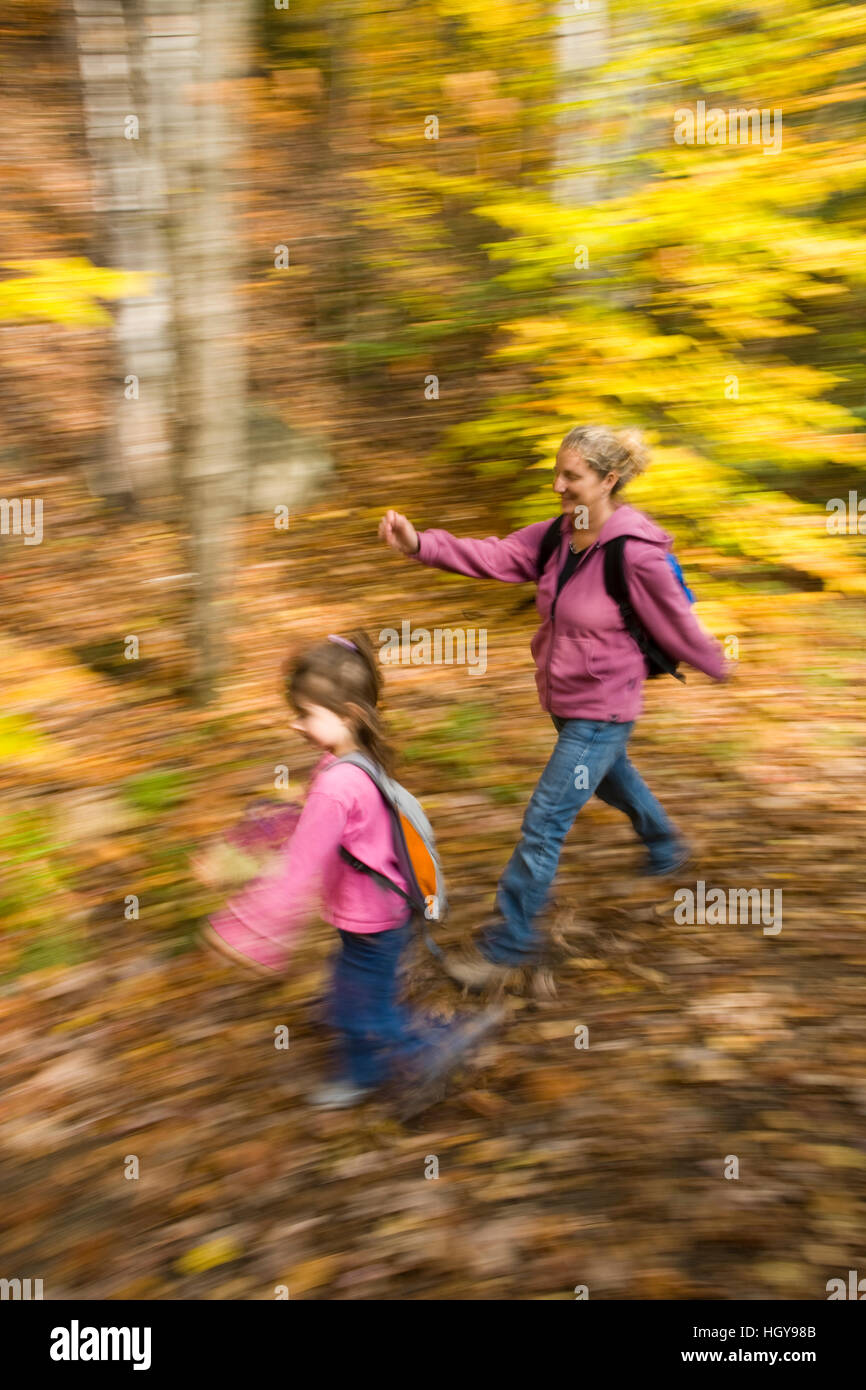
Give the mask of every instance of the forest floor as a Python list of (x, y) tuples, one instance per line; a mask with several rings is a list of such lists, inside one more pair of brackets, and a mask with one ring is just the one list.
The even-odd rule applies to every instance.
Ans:
[[(639, 848), (626, 821), (596, 801), (581, 814), (565, 845), (550, 921), (557, 957), (557, 999), (511, 996), (502, 1030), (440, 1104), (404, 1126), (379, 1102), (353, 1112), (317, 1113), (303, 1097), (328, 1071), (329, 1037), (319, 1018), (334, 940), (325, 923), (310, 927), (284, 980), (253, 982), (200, 952), (194, 929), (215, 901), (189, 874), (188, 854), (237, 818), (249, 796), (273, 793), (275, 766), (288, 765), (296, 795), (316, 760), (290, 731), (277, 673), (288, 643), (351, 628), (480, 626), (487, 631), (487, 668), (398, 666), (384, 673), (402, 780), (420, 797), (436, 829), (454, 906), (441, 940), (461, 941), (484, 918), (555, 733), (537, 704), (529, 647), (534, 611), (517, 607), (527, 590), (451, 577), (399, 559), (376, 540), (373, 472), (347, 495), (275, 532), (266, 517), (246, 522), (237, 588), (232, 675), (214, 706), (197, 711), (184, 700), (186, 580), (174, 537), (165, 527), (108, 515), (62, 478), (46, 483), (46, 541), (36, 548), (5, 540), (0, 639), (0, 849), (3, 853), (0, 1186), (2, 1274), (43, 1278), (46, 1298), (272, 1299), (283, 1285), (292, 1298), (572, 1299), (579, 1285), (594, 1299), (825, 1299), (827, 1280), (862, 1265), (866, 1183), (866, 978), (862, 604), (817, 592), (750, 595), (735, 680), (652, 681), (633, 741), (634, 760), (696, 849), (686, 886), (781, 889), (782, 931), (767, 935), (761, 924), (677, 925), (670, 890), (638, 878)], [(419, 947), (409, 983), (414, 1002), (443, 1014), (468, 1005)], [(424, 479), (425, 523), (477, 535), (479, 506), (436, 497)], [(123, 660), (128, 635), (140, 637), (139, 661)], [(291, 1030), (288, 1050), (273, 1045), (280, 1024)], [(387, 501), (409, 511), (409, 485)], [(139, 898), (138, 918), (124, 917), (129, 894)]]

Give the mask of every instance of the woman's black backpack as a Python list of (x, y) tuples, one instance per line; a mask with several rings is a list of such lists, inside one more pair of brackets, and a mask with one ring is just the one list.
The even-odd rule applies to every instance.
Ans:
[[(685, 676), (678, 671), (678, 662), (674, 660), (657, 645), (640, 622), (631, 606), (624, 566), (624, 547), (627, 536), (618, 536), (604, 543), (604, 580), (607, 593), (618, 605), (626, 629), (638, 645), (645, 659), (648, 679), (668, 674), (685, 683)], [(543, 535), (539, 553), (539, 576), (543, 573), (552, 555), (558, 550), (561, 538), (562, 515), (553, 520)], [(552, 613), (562, 587), (577, 567), (582, 555), (569, 551), (565, 563), (559, 574)], [(695, 596), (685, 583), (679, 563), (674, 555), (667, 551), (666, 558), (690, 603), (695, 603)]]

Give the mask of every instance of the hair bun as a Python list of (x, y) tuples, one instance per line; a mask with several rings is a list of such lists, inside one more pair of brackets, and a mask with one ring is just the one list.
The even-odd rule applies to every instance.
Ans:
[(611, 490), (611, 494), (616, 493), (631, 479), (647, 470), (650, 459), (649, 450), (639, 429), (630, 427), (615, 431), (606, 426), (591, 425), (573, 427), (565, 437), (560, 448), (566, 451), (577, 451), (600, 478), (605, 478), (611, 473), (618, 474), (618, 480)]
[(624, 482), (645, 472), (649, 465), (650, 457), (649, 451), (641, 431), (635, 428), (627, 428), (617, 432), (617, 438), (620, 444), (627, 453), (630, 467), (623, 475)]

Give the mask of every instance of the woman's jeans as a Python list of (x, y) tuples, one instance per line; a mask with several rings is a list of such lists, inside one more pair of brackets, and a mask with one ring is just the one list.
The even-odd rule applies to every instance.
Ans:
[(339, 930), (341, 949), (335, 965), (331, 998), (329, 1002), (328, 1021), (337, 1030), (341, 1078), (360, 1087), (373, 1087), (402, 1070), (408, 1076), (431, 1056), (431, 1052), (443, 1038), (444, 1026), (422, 1020), (399, 1002), (398, 969), (401, 955), (409, 943), (412, 926), (411, 917), (403, 926), (369, 934)]
[(661, 806), (626, 756), (626, 747), (635, 722), (622, 723), (551, 716), (560, 737), (527, 806), (521, 828), (522, 836), (498, 884), (496, 899), (497, 916), (483, 932), (479, 943), (482, 954), (490, 961), (515, 967), (537, 963), (543, 956), (543, 942), (533, 923), (545, 907), (558, 865), (562, 844), (578, 812), (593, 795), (628, 815), (648, 851), (647, 871), (661, 875), (678, 866), (687, 850)]

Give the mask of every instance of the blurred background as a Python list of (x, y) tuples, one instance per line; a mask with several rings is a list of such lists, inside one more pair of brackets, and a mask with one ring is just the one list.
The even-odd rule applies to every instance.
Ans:
[[(409, 0), (389, 7), (360, 0), (1, 0), (0, 290), (0, 951), (5, 1119), (0, 1135), (0, 1277), (43, 1277), (47, 1297), (272, 1298), (276, 1283), (309, 1298), (573, 1298), (576, 1284), (611, 1298), (817, 1298), (862, 1257), (865, 1145), (863, 620), (866, 609), (866, 157), (866, 12), (859, 6), (801, 0), (642, 6), (629, 0)], [(188, 858), (261, 795), (300, 796), (315, 759), (289, 729), (278, 670), (292, 645), (351, 627), (484, 630), (486, 671), (451, 664), (386, 668), (387, 711), (404, 780), (432, 816), (454, 900), (446, 941), (481, 923), (555, 735), (534, 694), (531, 592), (409, 565), (375, 537), (385, 508), (465, 536), (500, 535), (558, 511), (550, 490), (555, 449), (572, 425), (639, 425), (654, 457), (628, 497), (671, 531), (701, 618), (739, 665), (733, 683), (652, 681), (633, 744), (637, 765), (693, 841), (708, 885), (783, 889), (784, 928), (676, 926), (670, 905), (633, 883), (639, 853), (626, 822), (597, 802), (567, 840), (552, 919), (561, 983), (558, 1001), (514, 1000), (508, 1030), (480, 1074), (409, 1133), (385, 1118), (311, 1115), (300, 1099), (328, 1062), (316, 1000), (326, 982), (333, 930), (313, 926), (285, 982), (253, 986), (199, 956), (195, 926), (218, 899), (192, 878)], [(455, 995), (420, 954), (409, 985), (417, 1000), (449, 1012)], [(274, 1051), (278, 1024), (291, 1026), (291, 1049)], [(424, 1179), (426, 1154), (439, 1155), (440, 1180)], [(575, 1025), (590, 1027), (590, 1048), (575, 1050)], [(723, 1178), (729, 1154), (740, 1156), (740, 1180)]]

